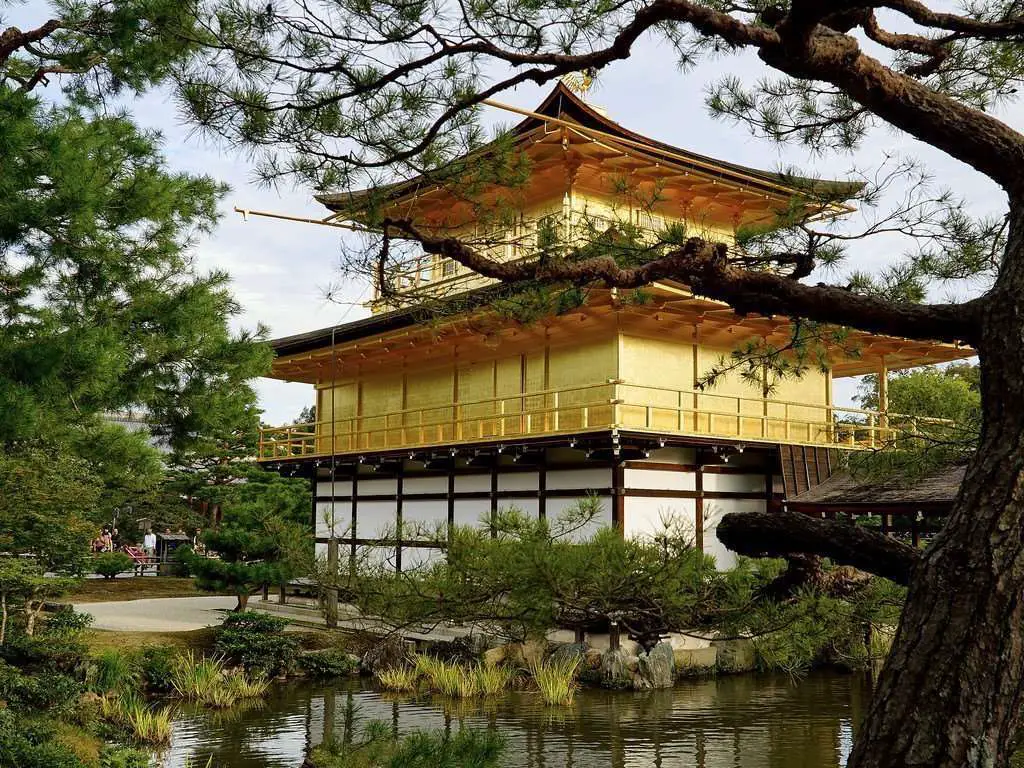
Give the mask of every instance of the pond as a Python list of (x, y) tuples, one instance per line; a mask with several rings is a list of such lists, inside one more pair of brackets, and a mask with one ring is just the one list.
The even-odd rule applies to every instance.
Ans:
[(214, 768), (299, 768), (308, 749), (327, 738), (342, 739), (347, 728), (370, 719), (388, 721), (400, 734), (416, 728), (460, 728), (460, 724), (500, 730), (508, 742), (505, 765), (528, 768), (670, 768), (830, 768), (844, 765), (870, 693), (870, 681), (866, 676), (816, 673), (796, 681), (786, 676), (738, 675), (681, 683), (671, 690), (639, 693), (582, 690), (572, 708), (544, 708), (534, 693), (515, 692), (496, 699), (467, 703), (441, 699), (400, 697), (378, 691), (368, 680), (345, 680), (330, 684), (295, 683), (279, 687), (262, 706), (225, 712), (183, 711), (177, 720), (173, 742), (163, 759), (165, 768), (184, 768), (189, 759), (200, 768), (212, 757)]

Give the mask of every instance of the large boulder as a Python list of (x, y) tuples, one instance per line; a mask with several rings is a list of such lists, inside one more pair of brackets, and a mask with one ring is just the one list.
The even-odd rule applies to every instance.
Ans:
[(360, 661), (360, 669), (367, 674), (374, 675), (380, 671), (405, 666), (410, 663), (411, 655), (408, 645), (405, 641), (397, 637), (386, 637), (366, 651)]
[(713, 674), (717, 668), (718, 650), (712, 646), (705, 648), (674, 648), (674, 658), (677, 676), (696, 676)]
[(752, 641), (748, 639), (734, 639), (730, 640), (715, 640), (711, 642), (711, 647), (717, 650), (717, 667), (719, 671), (726, 673), (739, 673), (752, 671), (756, 664), (756, 655), (754, 646)]
[(609, 688), (618, 689), (627, 689), (633, 687), (634, 675), (639, 665), (638, 657), (630, 654), (625, 650), (620, 648), (613, 650), (608, 650), (602, 655), (601, 664), (601, 673), (602, 685)]
[(673, 686), (675, 678), (675, 666), (672, 646), (666, 642), (660, 642), (648, 653), (641, 653), (638, 657), (638, 664), (633, 687), (639, 690), (669, 688)]
[(556, 646), (551, 654), (551, 660), (559, 663), (564, 662), (582, 661), (588, 649), (587, 644), (577, 643), (564, 643)]

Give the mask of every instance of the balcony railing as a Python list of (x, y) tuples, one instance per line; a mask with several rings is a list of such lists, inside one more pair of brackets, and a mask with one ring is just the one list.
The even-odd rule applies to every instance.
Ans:
[(261, 429), (258, 459), (265, 461), (308, 456), (324, 456), (399, 449), (415, 449), (507, 439), (621, 429), (666, 434), (858, 449), (881, 447), (901, 439), (952, 428), (951, 421), (864, 410), (689, 390), (676, 390), (636, 385), (614, 380), (602, 384), (526, 393), (473, 401), (341, 418), (336, 420)]

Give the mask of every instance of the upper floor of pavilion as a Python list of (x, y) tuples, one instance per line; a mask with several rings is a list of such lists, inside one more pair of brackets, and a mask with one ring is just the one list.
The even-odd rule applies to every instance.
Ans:
[[(628, 238), (641, 246), (685, 234), (734, 245), (737, 231), (746, 228), (774, 228), (779, 222), (833, 217), (853, 210), (843, 202), (859, 190), (858, 183), (816, 180), (751, 168), (705, 156), (639, 135), (613, 121), (560, 82), (534, 111), (509, 108), (525, 117), (503, 139), (431, 172), (383, 187), (318, 196), (331, 213), (329, 220), (352, 222), (371, 229), (384, 218), (408, 219), (430, 236), (451, 236), (499, 261), (530, 260), (549, 247), (579, 248), (595, 241)], [(381, 272), (373, 270), (374, 294), (371, 307), (379, 313), (469, 291), (492, 282), (450, 259), (425, 253), (412, 243)]]

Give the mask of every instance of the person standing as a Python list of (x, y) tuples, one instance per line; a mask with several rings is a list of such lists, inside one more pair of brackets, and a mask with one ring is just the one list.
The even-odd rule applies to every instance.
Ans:
[(151, 528), (146, 531), (143, 540), (143, 548), (144, 552), (147, 557), (152, 557), (155, 555), (156, 547), (156, 535)]

